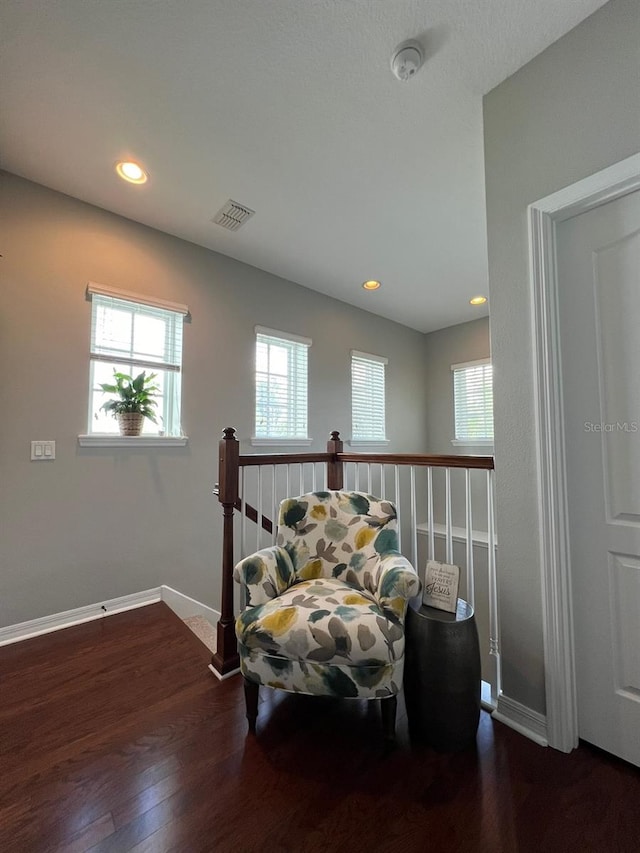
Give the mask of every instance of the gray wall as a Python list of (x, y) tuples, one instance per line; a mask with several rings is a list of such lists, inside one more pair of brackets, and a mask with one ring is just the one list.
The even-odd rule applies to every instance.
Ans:
[[(428, 407), (427, 420), (428, 452), (440, 455), (493, 455), (493, 448), (485, 446), (454, 446), (451, 442), (454, 436), (453, 381), (450, 365), (490, 357), (489, 317), (483, 318), (430, 333), (425, 336), (426, 353), (425, 357)], [(471, 481), (474, 518), (474, 529), (487, 530), (486, 473), (480, 471), (472, 472)], [(464, 475), (462, 471), (452, 471), (452, 513), (454, 526), (466, 525)], [(444, 474), (436, 470), (434, 474), (435, 502), (435, 520), (444, 524)]]
[[(350, 348), (387, 355), (389, 450), (425, 451), (426, 390), (424, 383), (424, 335), (238, 262), (4, 173), (0, 187), (2, 302), (0, 341), (2, 426), (0, 430), (0, 626), (154, 587), (164, 582), (214, 607), (219, 605), (220, 509), (210, 490), (217, 478), (217, 442), (223, 426), (234, 425), (245, 440), (253, 433), (255, 323), (313, 338), (309, 361), (310, 431), (314, 449), (324, 449), (331, 428), (350, 433)], [(187, 448), (119, 449), (79, 448), (76, 436), (86, 431), (90, 308), (84, 291), (89, 280), (190, 305), (193, 320), (184, 329), (183, 427), (190, 439)], [(31, 439), (56, 439), (56, 462), (29, 462)], [(245, 441), (243, 452), (254, 451)]]
[(484, 110), (492, 356), (496, 376), (495, 391), (497, 523), (500, 544), (499, 581), (504, 693), (537, 710), (545, 710), (538, 523), (536, 498), (531, 323), (529, 307), (526, 205), (637, 152), (640, 147), (640, 4), (635, 0), (613, 0), (485, 97)]
[(454, 448), (451, 442), (454, 436), (454, 415), (451, 365), (490, 357), (489, 318), (483, 317), (476, 320), (430, 333), (425, 336), (427, 374), (426, 379), (428, 396), (427, 425), (429, 452), (437, 454), (468, 453), (483, 453), (481, 448)]
[[(491, 357), (490, 342), (489, 317), (483, 317), (476, 320), (430, 333), (425, 336), (425, 353), (427, 396), (428, 401), (427, 418), (428, 452), (439, 455), (493, 455), (494, 447), (480, 446), (455, 446), (451, 443), (454, 433), (453, 381), (450, 365)], [(475, 545), (474, 551), (475, 607), (479, 636), (484, 680), (490, 680), (489, 649), (488, 555), (487, 546)], [(471, 487), (474, 530), (487, 531), (487, 480), (485, 471), (471, 471)], [(454, 526), (466, 527), (466, 492), (464, 470), (451, 470), (452, 514)], [(434, 516), (436, 522), (445, 523), (445, 480), (443, 471), (435, 469), (433, 474), (434, 492)], [(454, 543), (454, 564), (461, 566), (461, 583), (459, 595), (466, 598), (466, 545)], [(428, 539), (422, 534), (419, 538), (419, 569), (421, 576), (428, 557)], [(435, 540), (436, 559), (446, 561), (445, 542), (441, 537)], [(420, 519), (427, 520), (427, 509), (422, 499)]]

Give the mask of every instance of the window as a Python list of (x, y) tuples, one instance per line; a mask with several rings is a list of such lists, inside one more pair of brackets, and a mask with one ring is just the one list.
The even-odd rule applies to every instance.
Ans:
[(386, 443), (385, 410), (385, 366), (389, 361), (385, 358), (352, 350), (351, 357), (352, 400), (352, 442)]
[(307, 421), (308, 415), (307, 393), (308, 371), (308, 350), (312, 340), (256, 326), (256, 382), (255, 441), (275, 441), (286, 443), (301, 441), (309, 442)]
[(157, 373), (156, 382), (161, 390), (157, 400), (158, 425), (145, 418), (142, 435), (181, 436), (180, 414), (181, 396), (182, 338), (184, 316), (189, 312), (186, 307), (151, 299), (127, 293), (116, 291), (91, 283), (86, 291), (91, 295), (92, 308), (90, 362), (89, 434), (117, 435), (119, 431), (117, 421), (110, 415), (99, 409), (110, 396), (102, 391), (100, 383), (112, 383), (114, 370), (135, 376), (143, 371)]
[(493, 397), (492, 366), (490, 360), (484, 359), (477, 361), (452, 365), (454, 392), (454, 400), (455, 442), (467, 444), (493, 444), (494, 433), (493, 428)]

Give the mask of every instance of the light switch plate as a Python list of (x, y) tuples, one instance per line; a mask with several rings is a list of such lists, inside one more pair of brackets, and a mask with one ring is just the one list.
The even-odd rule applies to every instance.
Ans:
[(51, 461), (55, 460), (55, 440), (37, 440), (35, 441), (31, 441), (31, 461)]

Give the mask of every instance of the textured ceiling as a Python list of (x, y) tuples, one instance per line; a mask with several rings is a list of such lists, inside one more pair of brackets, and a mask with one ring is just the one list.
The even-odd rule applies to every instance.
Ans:
[[(481, 96), (604, 3), (599, 0), (324, 0), (0, 0), (0, 165), (7, 170), (426, 332), (475, 318), (487, 310), (469, 307), (468, 298), (487, 289)], [(419, 38), (426, 50), (426, 64), (415, 78), (402, 84), (392, 76), (388, 64), (393, 49), (406, 38)], [(209, 221), (229, 197), (257, 211), (239, 232), (227, 232)], [(126, 185), (115, 176), (113, 162), (128, 156), (146, 166), (151, 178), (143, 188)], [(382, 279), (383, 289), (367, 294), (359, 285), (367, 278)]]

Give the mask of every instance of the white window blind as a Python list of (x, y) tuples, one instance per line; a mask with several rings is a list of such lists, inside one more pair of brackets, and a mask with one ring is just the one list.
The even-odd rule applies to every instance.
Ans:
[(124, 299), (98, 292), (93, 286), (89, 290), (92, 306), (90, 353), (90, 369), (89, 434), (118, 434), (118, 424), (112, 416), (100, 410), (101, 405), (111, 397), (100, 389), (100, 383), (113, 383), (114, 370), (134, 377), (143, 371), (157, 374), (155, 382), (160, 388), (156, 409), (158, 425), (145, 418), (142, 434), (177, 436), (181, 435), (180, 418), (183, 323), (186, 312), (180, 305), (173, 310), (137, 301), (138, 297)]
[(256, 388), (255, 439), (308, 439), (308, 351), (311, 341), (297, 336), (256, 327)]
[(493, 441), (494, 436), (493, 425), (493, 397), (492, 364), (488, 359), (478, 361), (452, 365), (454, 389), (455, 440), (471, 443), (475, 441)]
[(352, 436), (353, 440), (386, 441), (385, 410), (385, 367), (388, 361), (383, 357), (352, 351), (351, 356), (352, 400)]

